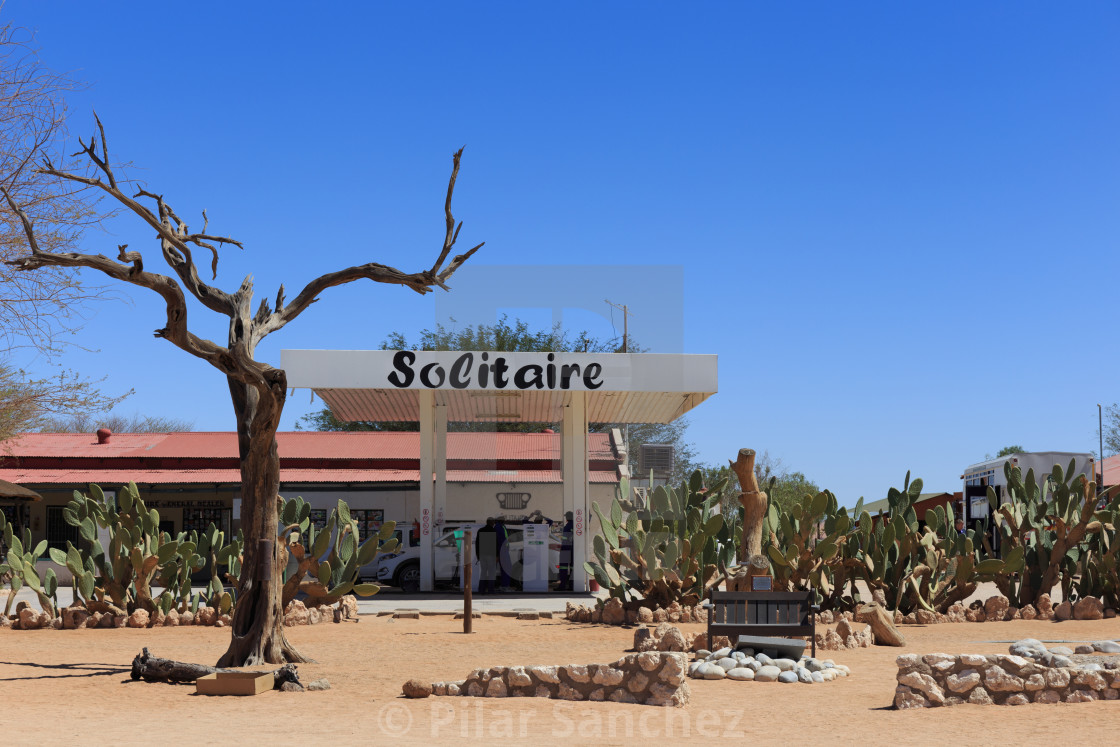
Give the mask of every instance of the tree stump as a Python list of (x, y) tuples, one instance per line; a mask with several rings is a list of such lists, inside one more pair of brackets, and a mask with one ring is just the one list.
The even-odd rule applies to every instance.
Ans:
[[(768, 504), (767, 494), (760, 490), (754, 469), (756, 453), (754, 449), (739, 449), (736, 461), (728, 463), (738, 477), (741, 490), (739, 500), (744, 510), (739, 558), (741, 563), (745, 563), (755, 556), (761, 556), (763, 523)], [(728, 568), (726, 578), (726, 588), (730, 591), (751, 591), (751, 577), (758, 574), (748, 566), (741, 565), (736, 568)]]
[(893, 615), (884, 607), (878, 604), (867, 604), (857, 608), (856, 619), (869, 625), (876, 645), (899, 646), (905, 646), (905, 638), (895, 625)]
[(744, 509), (740, 555), (740, 560), (747, 560), (754, 555), (762, 554), (762, 527), (768, 503), (766, 493), (760, 490), (754, 469), (756, 452), (752, 449), (739, 449), (737, 460), (729, 463), (732, 470), (737, 474), (741, 489), (739, 500)]

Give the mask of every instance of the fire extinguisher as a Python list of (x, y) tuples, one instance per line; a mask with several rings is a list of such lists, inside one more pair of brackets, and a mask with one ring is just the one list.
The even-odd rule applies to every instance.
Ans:
[(411, 534), (412, 539), (414, 544), (419, 543), (420, 537), (420, 524), (418, 520), (414, 520), (412, 527)]

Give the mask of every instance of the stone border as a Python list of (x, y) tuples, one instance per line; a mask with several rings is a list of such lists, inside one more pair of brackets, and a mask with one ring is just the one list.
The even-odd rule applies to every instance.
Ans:
[[(91, 611), (81, 604), (61, 609), (59, 616), (53, 618), (46, 612), (32, 609), (29, 602), (22, 601), (17, 604), (13, 620), (0, 613), (0, 629), (9, 627), (13, 630), (119, 628), (146, 628), (188, 626), (228, 627), (231, 623), (231, 615), (221, 613), (213, 607), (200, 607), (197, 612), (172, 610), (165, 615), (157, 610), (153, 615), (142, 608), (129, 613), (105, 602), (92, 602), (96, 609)], [(293, 600), (285, 610), (283, 624), (288, 627), (334, 622), (358, 621), (357, 599), (352, 595), (345, 595), (336, 606), (324, 605), (308, 608), (301, 600)]]
[(700, 623), (707, 623), (707, 610), (698, 604), (694, 607), (680, 605), (674, 601), (667, 609), (643, 607), (627, 610), (619, 598), (611, 597), (601, 605), (589, 606), (567, 603), (565, 614), (569, 622), (586, 623), (597, 623), (615, 625), (661, 623), (665, 622)]
[(933, 654), (907, 654), (897, 657), (896, 662), (899, 668), (894, 699), (894, 708), (903, 709), (971, 704), (1020, 705), (1031, 703), (1083, 702), (1120, 699), (1120, 670), (1080, 668), (1076, 667), (1046, 666), (1017, 655)]
[[(1020, 609), (1012, 606), (1006, 597), (997, 595), (983, 601), (977, 600), (966, 606), (959, 602), (953, 604), (943, 613), (922, 609), (903, 615), (896, 611), (893, 616), (895, 624), (922, 624), (1025, 620), (1094, 620), (1116, 618), (1117, 610), (1106, 607), (1101, 599), (1094, 597), (1085, 597), (1074, 603), (1066, 601), (1054, 606), (1047, 593), (1039, 597), (1037, 607), (1029, 604)], [(675, 602), (667, 609), (642, 607), (628, 610), (618, 598), (610, 598), (600, 605), (590, 606), (567, 603), (565, 614), (569, 622), (619, 625), (661, 623), (707, 623), (707, 610), (701, 606), (687, 607)], [(843, 620), (854, 621), (853, 611), (843, 610), (825, 610), (817, 614), (817, 624), (826, 625)], [(831, 641), (825, 647), (832, 650), (855, 647), (848, 642), (846, 634), (841, 636), (844, 646)], [(818, 636), (818, 648), (822, 642)]]
[[(690, 700), (690, 689), (686, 679), (687, 660), (683, 653), (645, 652), (626, 656), (611, 664), (568, 665), (562, 666), (501, 666), (475, 670), (462, 682), (440, 682), (431, 684), (431, 693), (435, 695), (487, 697), (540, 697), (573, 701), (606, 701), (661, 706), (682, 707)], [(407, 686), (404, 693), (414, 698), (419, 695), (411, 695)]]

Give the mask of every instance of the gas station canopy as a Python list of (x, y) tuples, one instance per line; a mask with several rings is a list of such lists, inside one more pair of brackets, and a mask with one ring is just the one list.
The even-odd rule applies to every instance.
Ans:
[(314, 389), (340, 420), (419, 422), (421, 390), (436, 391), (435, 403), (447, 406), (447, 419), (454, 422), (560, 422), (575, 393), (584, 393), (588, 423), (669, 423), (695, 407), (717, 391), (717, 357), (713, 355), (637, 354), (288, 350), (282, 352), (282, 366), (287, 373), (289, 386)]
[(583, 564), (590, 557), (587, 448), (588, 423), (670, 423), (717, 392), (717, 359), (716, 355), (487, 352), (479, 351), (395, 351), (283, 350), (280, 357), (290, 388), (310, 388), (326, 402), (338, 419), (392, 422), (419, 422), (421, 435), (420, 472), (433, 478), (420, 480), (421, 590), (432, 590), (432, 533), (442, 521), (446, 500), (446, 434), (448, 422), (522, 422), (561, 423), (564, 509), (573, 513), (573, 581), (575, 590), (585, 590), (587, 579)]

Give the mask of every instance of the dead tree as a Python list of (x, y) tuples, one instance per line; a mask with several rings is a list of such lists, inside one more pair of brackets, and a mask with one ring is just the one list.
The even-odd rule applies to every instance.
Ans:
[[(5, 190), (4, 196), (22, 222), (31, 254), (8, 262), (21, 271), (63, 267), (90, 267), (118, 280), (158, 292), (166, 304), (166, 325), (153, 333), (214, 366), (226, 376), (236, 417), (241, 473), (241, 521), (246, 543), (229, 648), (217, 664), (221, 667), (306, 661), (284, 636), (281, 602), (282, 546), (275, 542), (278, 526), (279, 457), (275, 438), (286, 396), (286, 372), (254, 359), (255, 348), (265, 336), (284, 327), (310, 306), (328, 288), (359, 280), (401, 285), (423, 295), (438, 287), (448, 290), (447, 280), (482, 244), (448, 260), (462, 224), (456, 224), (450, 209), (462, 151), (455, 152), (444, 207), (446, 224), (443, 244), (431, 268), (410, 274), (375, 262), (328, 273), (311, 281), (288, 303), (281, 285), (273, 306), (264, 298), (254, 313), (251, 275), (231, 294), (202, 280), (193, 253), (204, 250), (210, 252), (213, 280), (217, 273), (218, 245), (242, 245), (230, 237), (209, 234), (205, 220), (202, 232), (192, 232), (163, 197), (140, 188), (132, 197), (122, 191), (110, 162), (103, 125), (97, 120), (99, 134), (82, 143), (82, 154), (93, 164), (92, 177), (57, 169), (50, 161), (44, 161), (40, 173), (100, 189), (155, 230), (163, 260), (174, 273), (173, 277), (146, 270), (143, 255), (122, 245), (115, 261), (103, 255), (46, 251), (39, 246), (32, 221)], [(213, 312), (229, 317), (228, 341), (224, 347), (194, 334), (188, 329), (186, 292)]]

